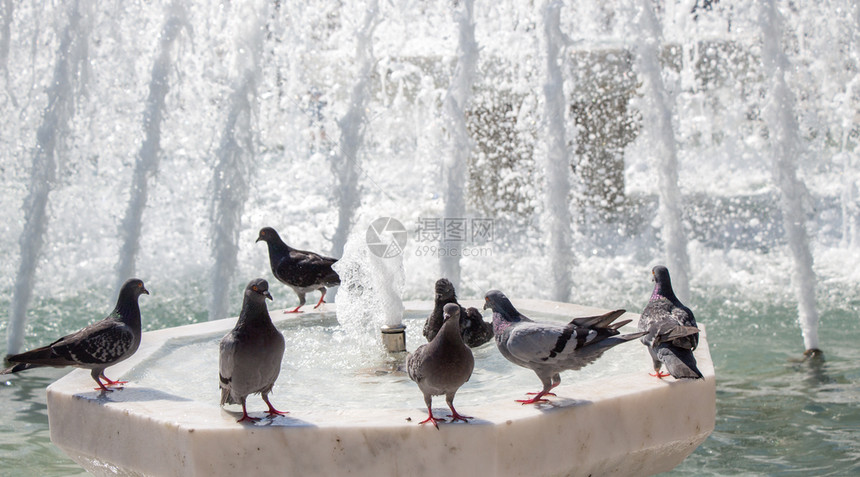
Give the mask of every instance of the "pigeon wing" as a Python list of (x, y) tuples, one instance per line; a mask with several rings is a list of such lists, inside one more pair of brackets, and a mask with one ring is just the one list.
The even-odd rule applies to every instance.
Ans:
[(424, 353), (427, 345), (425, 344), (420, 346), (412, 353), (407, 358), (407, 372), (410, 379), (417, 383), (423, 380), (422, 365), (424, 358)]
[(507, 350), (517, 359), (528, 363), (543, 364), (552, 364), (564, 359), (568, 355), (594, 339), (597, 334), (581, 328), (577, 328), (571, 324), (566, 325), (546, 323), (526, 322), (518, 325), (510, 331), (507, 341)]
[(219, 346), (219, 386), (222, 390), (221, 399), (221, 404), (230, 403), (234, 403), (230, 396), (231, 386), (234, 367), (234, 360), (236, 345), (236, 341), (232, 331), (222, 339)]
[(50, 345), (21, 354), (14, 357), (14, 362), (23, 362), (43, 366), (84, 366), (104, 364), (109, 364), (123, 357), (130, 349), (134, 340), (134, 334), (130, 327), (119, 321), (107, 319), (96, 323), (73, 334), (61, 338)]

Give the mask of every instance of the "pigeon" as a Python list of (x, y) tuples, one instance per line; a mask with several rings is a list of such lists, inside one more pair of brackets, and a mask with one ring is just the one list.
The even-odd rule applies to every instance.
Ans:
[[(649, 301), (641, 315), (638, 324), (638, 330), (648, 333), (640, 339), (646, 345), (651, 356), (655, 373), (651, 375), (661, 378), (671, 375), (677, 379), (687, 378), (698, 379), (703, 377), (697, 366), (692, 352), (698, 345), (698, 330), (692, 311), (680, 302), (673, 291), (668, 270), (665, 266), (658, 265), (651, 270), (655, 286)], [(660, 369), (664, 364), (669, 373), (661, 373)]]
[(107, 317), (82, 329), (77, 332), (63, 337), (46, 346), (22, 353), (5, 357), (8, 362), (17, 363), (0, 374), (8, 374), (39, 367), (61, 367), (72, 366), (92, 370), (91, 375), (100, 387), (95, 389), (105, 392), (113, 391), (105, 386), (118, 386), (128, 382), (111, 380), (104, 375), (105, 369), (130, 357), (137, 351), (142, 338), (141, 317), (138, 300), (141, 294), (150, 294), (141, 280), (133, 278), (126, 281), (121, 287), (115, 308)]
[(430, 422), (438, 429), (437, 421), (446, 421), (442, 418), (434, 418), (432, 411), (432, 396), (444, 394), (451, 413), (452, 422), (460, 420), (466, 422), (473, 417), (460, 415), (453, 406), (453, 399), (459, 388), (470, 379), (474, 366), (474, 358), (470, 349), (463, 341), (460, 331), (460, 307), (453, 302), (444, 306), (444, 321), (439, 331), (430, 342), (420, 346), (407, 357), (407, 369), (410, 379), (417, 383), (424, 396), (429, 416), (419, 424)]
[(326, 287), (332, 287), (340, 284), (340, 279), (338, 275), (331, 267), (338, 259), (322, 256), (312, 252), (294, 249), (285, 244), (276, 231), (270, 227), (261, 228), (256, 242), (265, 241), (268, 247), (271, 269), (276, 279), (293, 289), (300, 301), (299, 305), (288, 313), (300, 313), (299, 309), (306, 303), (305, 297), (306, 293), (318, 290), (322, 293), (319, 301), (314, 308), (318, 308), (321, 304), (325, 303)]
[(618, 329), (632, 320), (627, 320), (613, 324), (614, 320), (621, 316), (626, 310), (615, 310), (603, 315), (577, 318), (568, 323), (536, 322), (521, 314), (504, 294), (496, 289), (486, 293), (484, 309), (493, 309), (493, 329), (497, 346), (502, 355), (514, 364), (534, 370), (544, 387), (530, 399), (516, 401), (525, 404), (548, 402), (543, 396), (555, 396), (549, 391), (560, 384), (560, 371), (577, 370), (595, 361), (607, 350), (615, 346), (643, 336), (644, 332), (633, 333), (619, 336)]
[[(460, 305), (460, 332), (465, 343), (471, 348), (481, 346), (493, 338), (492, 324), (484, 321), (480, 311), (473, 307), (466, 309)], [(425, 322), (423, 330), (423, 334), (429, 342), (437, 334), (443, 323), (443, 309), (448, 303), (458, 304), (454, 288), (449, 280), (442, 278), (435, 283), (435, 298), (434, 309)]]
[(275, 328), (269, 315), (265, 300), (272, 300), (266, 280), (259, 278), (249, 282), (245, 289), (242, 308), (236, 326), (223, 337), (220, 343), (219, 372), (219, 384), (221, 391), (221, 404), (242, 404), (243, 415), (237, 422), (260, 420), (247, 415), (246, 398), (249, 394), (260, 393), (268, 408), (267, 412), (270, 416), (286, 414), (276, 410), (267, 398), (279, 374), (285, 347), (285, 341), (282, 334)]

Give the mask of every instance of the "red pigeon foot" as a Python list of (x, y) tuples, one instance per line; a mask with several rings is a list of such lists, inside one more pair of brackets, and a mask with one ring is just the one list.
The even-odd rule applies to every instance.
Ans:
[(454, 410), (452, 414), (447, 417), (450, 417), (452, 422), (460, 421), (467, 422), (468, 422), (468, 419), (474, 419), (474, 417), (468, 416), (463, 416), (459, 414), (455, 411)]
[(117, 380), (115, 381), (108, 378), (103, 374), (99, 377), (103, 379), (104, 379), (105, 383), (103, 383), (107, 386), (116, 386), (129, 383), (127, 382), (129, 381), (123, 381)]
[(536, 394), (534, 398), (526, 400), (516, 400), (516, 402), (519, 402), (525, 405), (526, 404), (548, 403), (549, 401), (545, 399), (542, 399), (542, 397), (552, 393), (545, 393), (541, 392)]
[(431, 422), (438, 431), (439, 428), (437, 422), (442, 421), (440, 422), (445, 422), (445, 419), (439, 418), (438, 419), (433, 417), (432, 413), (431, 413), (428, 418), (423, 421), (419, 422), (420, 426), (428, 422)]

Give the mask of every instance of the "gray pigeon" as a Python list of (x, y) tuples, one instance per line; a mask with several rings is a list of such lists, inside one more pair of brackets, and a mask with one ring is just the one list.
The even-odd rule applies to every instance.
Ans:
[(493, 309), (493, 324), (496, 343), (501, 354), (512, 363), (533, 370), (542, 382), (544, 388), (531, 399), (516, 401), (525, 404), (548, 402), (542, 397), (553, 394), (549, 391), (560, 384), (560, 371), (577, 370), (595, 361), (607, 350), (615, 346), (643, 336), (644, 332), (620, 335), (618, 329), (632, 320), (627, 320), (613, 324), (614, 320), (623, 314), (626, 310), (617, 310), (598, 316), (575, 318), (570, 323), (536, 322), (519, 313), (507, 297), (499, 290), (491, 290), (486, 294), (484, 307)]
[[(460, 332), (466, 345), (472, 348), (480, 346), (493, 338), (492, 323), (484, 321), (480, 311), (472, 307), (466, 309), (460, 305)], [(427, 340), (431, 341), (439, 331), (443, 322), (443, 307), (450, 303), (458, 304), (453, 284), (445, 278), (440, 278), (435, 284), (435, 292), (434, 309), (425, 321), (423, 333)]]
[(149, 294), (142, 281), (134, 278), (126, 281), (121, 287), (115, 308), (107, 317), (73, 334), (65, 336), (46, 346), (22, 353), (5, 357), (8, 361), (17, 364), (5, 370), (1, 374), (8, 374), (39, 367), (61, 367), (72, 366), (92, 370), (91, 376), (99, 384), (99, 389), (106, 392), (111, 390), (105, 386), (125, 385), (126, 381), (112, 381), (104, 375), (105, 369), (128, 358), (136, 352), (141, 341), (141, 318), (138, 299), (141, 294)]
[(267, 243), (272, 272), (276, 279), (293, 289), (300, 301), (299, 305), (288, 313), (300, 313), (299, 309), (305, 304), (305, 297), (307, 293), (318, 290), (322, 293), (319, 301), (314, 308), (318, 308), (324, 301), (326, 293), (326, 287), (332, 287), (340, 284), (340, 278), (331, 267), (338, 259), (322, 256), (312, 252), (294, 249), (285, 243), (271, 226), (260, 229), (256, 242), (263, 241)]
[(268, 290), (268, 282), (263, 279), (254, 279), (246, 286), (242, 308), (236, 325), (220, 342), (219, 374), (221, 393), (221, 405), (238, 403), (242, 405), (243, 415), (237, 422), (260, 420), (248, 416), (246, 408), (246, 396), (255, 393), (261, 393), (263, 401), (268, 405), (269, 416), (286, 414), (275, 409), (267, 398), (279, 374), (285, 347), (285, 341), (282, 334), (275, 328), (268, 312), (265, 300), (273, 298)]
[[(652, 359), (655, 373), (651, 375), (661, 378), (671, 375), (677, 379), (685, 378), (698, 379), (703, 377), (697, 366), (692, 352), (698, 345), (698, 329), (692, 311), (681, 303), (675, 295), (671, 285), (669, 273), (666, 267), (658, 265), (651, 270), (655, 286), (649, 301), (642, 313), (638, 325), (639, 330), (648, 333), (640, 339), (647, 347)], [(661, 373), (660, 369), (664, 364), (669, 373)]]
[(439, 331), (430, 342), (419, 346), (407, 359), (407, 368), (410, 379), (417, 383), (424, 396), (429, 415), (420, 425), (430, 421), (438, 429), (437, 421), (446, 421), (442, 418), (434, 418), (432, 411), (432, 396), (444, 394), (451, 413), (452, 422), (460, 420), (466, 422), (473, 417), (459, 415), (453, 405), (453, 399), (458, 389), (470, 379), (474, 365), (474, 359), (471, 350), (465, 344), (460, 333), (460, 307), (456, 304), (447, 304), (444, 308), (444, 321)]

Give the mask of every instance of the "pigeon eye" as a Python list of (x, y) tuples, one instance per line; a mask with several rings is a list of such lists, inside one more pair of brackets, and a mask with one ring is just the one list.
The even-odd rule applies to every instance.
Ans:
[(258, 287), (257, 286), (253, 286), (252, 288), (254, 291), (258, 291)]

